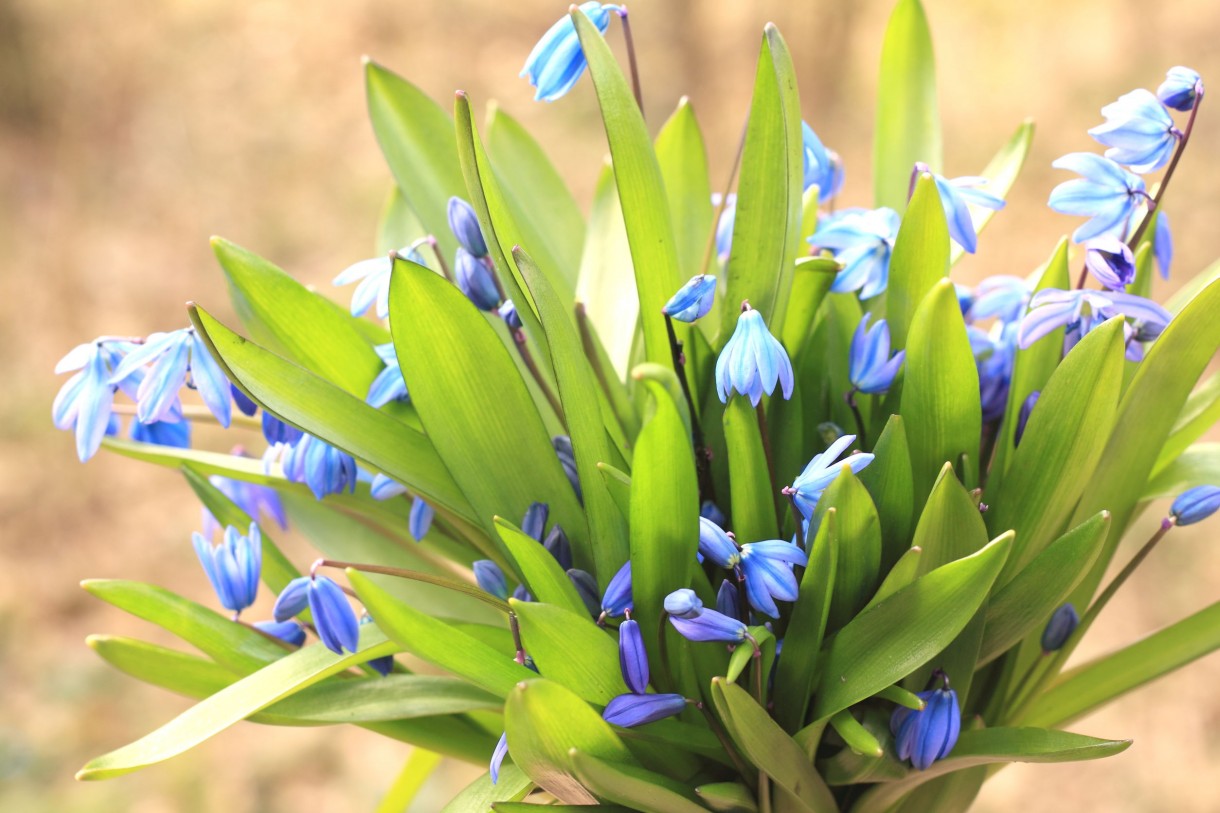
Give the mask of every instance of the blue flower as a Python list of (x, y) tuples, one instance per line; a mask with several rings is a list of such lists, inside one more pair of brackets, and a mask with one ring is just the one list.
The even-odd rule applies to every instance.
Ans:
[(969, 321), (978, 321), (994, 317), (1003, 322), (1015, 321), (1020, 318), (1031, 295), (1029, 283), (1020, 277), (1008, 275), (996, 275), (983, 280), (977, 287), (973, 300), (966, 315)]
[(511, 330), (517, 330), (522, 328), (523, 324), (517, 309), (515, 305), (511, 299), (507, 299), (498, 307), (497, 312)]
[(1032, 412), (1041, 395), (1041, 390), (1035, 390), (1023, 401), (1019, 411), (1016, 425), (1014, 430), (1013, 443), (1014, 448), (1018, 446), (1022, 438)]
[(812, 185), (817, 185), (819, 190), (819, 203), (826, 204), (837, 195), (843, 186), (845, 175), (842, 162), (838, 154), (832, 150), (827, 149), (813, 130), (806, 122), (802, 121), (803, 163), (803, 189), (808, 190)]
[(702, 602), (694, 591), (687, 588), (683, 588), (668, 594), (664, 600), (664, 608), (666, 613), (676, 616), (686, 617), (696, 615), (703, 607)]
[(872, 314), (865, 314), (855, 331), (850, 348), (849, 379), (855, 389), (866, 394), (883, 393), (889, 389), (905, 357), (905, 351), (900, 351), (890, 358), (890, 335), (886, 320), (881, 319), (869, 329), (868, 325)]
[(110, 383), (117, 384), (148, 364), (152, 365), (140, 383), (137, 392), (137, 418), (144, 423), (166, 420), (179, 405), (179, 390), (187, 384), (198, 391), (202, 400), (222, 426), (228, 427), (231, 419), (231, 384), (193, 328), (187, 328), (165, 333), (151, 334), (144, 344), (133, 348), (115, 368)]
[(1029, 311), (1020, 323), (1019, 346), (1023, 349), (1060, 327), (1066, 327), (1076, 333), (1076, 341), (1104, 320), (1120, 315), (1148, 326), (1155, 335), (1166, 326), (1172, 317), (1166, 310), (1156, 303), (1138, 296), (1114, 291), (1101, 291), (1044, 289), (1032, 297)]
[(508, 753), (508, 748), (507, 735), (506, 732), (501, 735), (493, 752), (489, 766), (489, 770), (491, 781), (493, 785), (497, 783), (499, 774), (502, 764)]
[[(365, 663), (384, 677), (388, 676), (393, 671), (394, 665), (394, 658), (392, 654), (371, 659)], [(370, 615), (366, 614), (359, 619), (359, 626), (375, 623)]]
[(416, 496), (413, 500), (409, 515), (409, 531), (413, 539), (421, 542), (430, 529), (434, 516), (434, 509), (420, 497)]
[(565, 571), (591, 616), (598, 617), (600, 610), (600, 602), (598, 588), (595, 578), (589, 572), (579, 569), (571, 568)]
[(607, 586), (601, 602), (602, 615), (610, 617), (617, 617), (632, 609), (632, 573), (631, 562), (627, 561), (616, 573)]
[(1204, 91), (1200, 75), (1192, 69), (1181, 66), (1175, 66), (1169, 70), (1163, 83), (1157, 88), (1157, 98), (1167, 107), (1180, 111), (1189, 111), (1194, 108), (1197, 98)]
[(1135, 173), (1148, 173), (1163, 167), (1169, 160), (1181, 135), (1175, 126), (1172, 118), (1157, 97), (1148, 90), (1138, 88), (1102, 108), (1101, 112), (1107, 122), (1087, 131), (1096, 141), (1110, 148), (1105, 151), (1106, 158), (1127, 166)]
[(1190, 525), (1206, 519), (1220, 509), (1220, 487), (1209, 485), (1202, 485), (1190, 489), (1184, 492), (1175, 499), (1170, 510), (1170, 516), (1177, 525)]
[(379, 408), (392, 401), (410, 402), (409, 394), (406, 383), (403, 377), (393, 343), (387, 343), (373, 347), (385, 366), (372, 382), (369, 388), (366, 401), (369, 405)]
[(1080, 243), (1104, 234), (1119, 236), (1135, 210), (1146, 196), (1145, 184), (1140, 177), (1124, 169), (1112, 160), (1090, 153), (1071, 153), (1056, 160), (1051, 166), (1079, 173), (1082, 177), (1059, 184), (1051, 193), (1048, 204), (1051, 209), (1064, 214), (1086, 216), (1091, 218), (1073, 232), (1073, 241)]
[(273, 446), (280, 444), (289, 445), (297, 443), (304, 435), (301, 430), (286, 423), (264, 410), (261, 419), (261, 427), (263, 436), (268, 443)]
[[(528, 56), (520, 75), (529, 79), (530, 84), (536, 88), (535, 100), (550, 102), (562, 97), (572, 89), (583, 73), (587, 64), (573, 20), (565, 15), (546, 32)], [(603, 5), (598, 2), (585, 2), (579, 8), (592, 22), (603, 36), (608, 28), (611, 12), (626, 13), (619, 6), (610, 4)]]
[(549, 514), (549, 505), (541, 502), (534, 502), (527, 509), (523, 518), (521, 526), (522, 532), (541, 543)]
[[(251, 519), (257, 521), (261, 518), (269, 517), (281, 528), (287, 528), (286, 514), (278, 492), (271, 487), (212, 474), (208, 481), (241, 509)], [(220, 525), (205, 506), (202, 510), (202, 532), (205, 538), (211, 538)]]
[(628, 619), (621, 624), (618, 631), (619, 637), (619, 654), (621, 671), (624, 681), (630, 690), (637, 694), (645, 694), (649, 680), (649, 665), (643, 639), (636, 621)]
[(500, 295), (491, 271), (485, 261), (475, 256), (460, 246), (455, 258), (456, 283), (460, 290), (481, 310), (490, 311), (496, 310), (501, 300)]
[(683, 322), (692, 323), (707, 314), (713, 305), (718, 279), (713, 275), (699, 274), (687, 281), (669, 300), (662, 309), (666, 315)]
[[(718, 260), (722, 263), (727, 262), (731, 253), (732, 235), (735, 225), (736, 203), (736, 193), (730, 193), (726, 198), (718, 220), (715, 235), (715, 241)], [(719, 192), (713, 195), (713, 206), (719, 206)]]
[(215, 547), (199, 533), (193, 533), (192, 540), (198, 557), (222, 605), (237, 614), (252, 604), (256, 598), (261, 570), (262, 550), (261, 536), (257, 524), (251, 523), (247, 536), (243, 536), (232, 526), (225, 528), (223, 543)]
[(992, 210), (1001, 210), (1005, 205), (1005, 200), (981, 189), (989, 180), (980, 176), (964, 176), (950, 180), (940, 175), (932, 174), (944, 211), (950, 235), (967, 253), (974, 253), (977, 248), (977, 234), (969, 207), (971, 205)]
[(791, 495), (805, 518), (811, 517), (815, 506), (824, 491), (839, 475), (843, 466), (848, 466), (853, 473), (858, 473), (875, 459), (872, 453), (863, 453), (850, 455), (841, 461), (836, 459), (856, 440), (855, 435), (843, 435), (836, 440), (823, 452), (814, 456), (802, 472), (794, 481), (792, 486), (784, 488), (784, 493)]
[(973, 327), (969, 328), (972, 348), (975, 352), (980, 388), (980, 397), (984, 421), (996, 421), (1005, 413), (1016, 356), (1016, 345), (1019, 326), (1014, 322), (997, 322), (989, 335)]
[(603, 719), (614, 725), (629, 728), (646, 724), (680, 714), (686, 708), (686, 699), (680, 694), (637, 694), (622, 694), (611, 699), (603, 713)]
[(280, 592), (273, 607), (273, 618), (278, 623), (283, 623), (291, 619), (308, 607), (311, 578), (307, 576), (301, 576), (290, 581)]
[(725, 569), (735, 569), (740, 561), (740, 550), (734, 539), (713, 521), (701, 516), (698, 547), (700, 554), (706, 559)]
[(359, 633), (359, 626), (357, 618), (341, 587), (327, 576), (315, 576), (311, 581), (307, 592), (310, 612), (319, 637), (327, 648), (340, 655), (346, 650), (354, 653), (358, 649)]
[(573, 555), (569, 539), (560, 525), (555, 524), (544, 540), (543, 545), (565, 571), (573, 567)]
[(298, 623), (292, 620), (283, 622), (271, 621), (265, 621), (255, 622), (253, 626), (263, 632), (297, 647), (302, 646), (307, 638), (304, 628)]
[(917, 695), (926, 702), (925, 708), (920, 711), (902, 707), (897, 708), (891, 717), (890, 728), (894, 735), (897, 755), (902, 760), (909, 759), (916, 769), (925, 770), (934, 762), (948, 755), (956, 743), (960, 732), (961, 717), (956, 692), (949, 688), (947, 679), (943, 688), (921, 692)]
[(384, 474), (379, 473), (374, 476), (370, 486), (370, 496), (377, 500), (385, 500), (400, 496), (407, 493), (407, 488)]
[(1085, 265), (1089, 272), (1107, 289), (1121, 291), (1134, 281), (1136, 273), (1134, 256), (1127, 244), (1115, 237), (1106, 235), (1097, 238), (1086, 244)]
[(676, 616), (668, 616), (668, 620), (681, 635), (689, 640), (699, 642), (714, 642), (739, 643), (746, 640), (748, 633), (746, 625), (736, 618), (724, 615), (717, 611), (705, 608), (690, 617)]
[(727, 518), (721, 509), (711, 500), (704, 500), (700, 507), (700, 516), (710, 520), (717, 525), (723, 528), (727, 523)]
[(1154, 231), (1154, 254), (1162, 279), (1168, 279), (1174, 249), (1169, 219), (1166, 213), (1162, 210), (1157, 212)]
[(733, 390), (749, 397), (753, 406), (758, 406), (763, 394), (771, 395), (779, 383), (782, 387), (783, 398), (790, 398), (794, 382), (791, 361), (782, 345), (770, 332), (761, 314), (743, 302), (743, 309), (733, 334), (717, 359), (715, 373), (720, 400), (726, 404)]
[(574, 454), (574, 450), (570, 437), (566, 435), (558, 435), (552, 438), (552, 444), (561, 465), (579, 501), (583, 504), (583, 494)]
[(472, 568), (476, 582), (482, 590), (502, 600), (506, 600), (508, 596), (507, 578), (501, 568), (494, 562), (490, 560), (479, 560), (472, 563)]
[(808, 240), (813, 246), (833, 251), (836, 261), (843, 265), (830, 290), (837, 293), (860, 291), (861, 299), (870, 299), (885, 291), (888, 283), (889, 265), (900, 222), (900, 216), (891, 209), (882, 208), (874, 210), (846, 210), (821, 220), (816, 231)]
[(182, 418), (175, 421), (158, 421), (146, 424), (135, 419), (131, 425), (131, 437), (134, 441), (178, 448), (190, 448), (190, 422)]
[[(350, 307), (350, 311), (353, 316), (361, 316), (375, 305), (377, 317), (383, 319), (388, 318), (388, 302), (390, 281), (393, 264), (391, 255), (358, 261), (342, 271), (331, 283), (336, 286), (344, 286), (358, 281), (360, 282), (353, 294)], [(392, 254), (420, 265), (426, 265), (422, 256), (411, 247), (402, 247)]]
[(311, 435), (306, 434), (285, 452), (282, 462), (284, 476), (291, 482), (305, 482), (318, 500), (329, 494), (347, 491), (354, 493), (357, 480), (357, 467), (353, 457), (342, 451)]
[(447, 209), (448, 225), (462, 247), (468, 252), (476, 257), (482, 258), (488, 254), (487, 246), (481, 230), (477, 215), (471, 205), (467, 201), (455, 196), (449, 199)]
[(1058, 608), (1052, 615), (1043, 631), (1040, 643), (1044, 654), (1061, 649), (1076, 629), (1080, 620), (1078, 613), (1071, 603), (1066, 603)]
[(258, 405), (239, 389), (230, 382), (230, 394), (234, 403), (238, 408), (240, 412), (248, 417), (252, 417), (258, 411)]
[(799, 587), (791, 565), (807, 565), (806, 553), (792, 543), (780, 539), (744, 544), (741, 554), (741, 568), (744, 575), (748, 601), (754, 609), (773, 618), (780, 617), (775, 599), (792, 602), (797, 599)]
[(518, 584), (511, 595), (513, 599), (524, 602), (532, 602), (535, 600), (531, 593), (527, 589), (525, 584)]
[(724, 579), (718, 590), (716, 600), (716, 610), (727, 617), (740, 619), (742, 615), (741, 611), (739, 591), (731, 581)]

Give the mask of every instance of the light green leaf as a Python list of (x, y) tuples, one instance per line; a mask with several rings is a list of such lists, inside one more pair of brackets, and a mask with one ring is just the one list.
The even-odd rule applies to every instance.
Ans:
[(909, 549), (902, 555), (888, 573), (874, 595), (864, 609), (868, 609), (909, 585), (920, 575), (922, 569), (923, 550), (917, 546)]
[[(987, 192), (1001, 198), (1005, 198), (1017, 179), (1027, 158), (1034, 134), (1035, 126), (1032, 119), (1026, 119), (996, 154), (980, 175), (989, 181), (983, 189)], [(975, 232), (980, 234), (996, 213), (995, 210), (971, 205), (969, 211)], [(955, 264), (966, 253), (962, 247), (954, 243), (951, 250), (950, 265)]]
[(597, 758), (574, 748), (571, 761), (582, 783), (598, 797), (627, 806), (631, 810), (643, 813), (706, 813), (705, 809), (694, 801), (694, 795), (689, 788), (662, 775), (634, 766), (618, 764)]
[(630, 365), (629, 360), (633, 342), (640, 326), (636, 282), (632, 273), (633, 261), (612, 167), (607, 163), (598, 177), (590, 209), (588, 229), (581, 260), (577, 292), (577, 298), (605, 346), (605, 352), (613, 367), (618, 379), (625, 378)]
[(377, 255), (386, 255), (391, 251), (403, 248), (426, 233), (424, 228), (395, 183), (391, 183), (379, 216), (375, 248)]
[(830, 508), (836, 509), (835, 530), (837, 537), (836, 575), (827, 629), (833, 632), (851, 620), (868, 602), (876, 587), (880, 575), (881, 537), (878, 517), (870, 495), (845, 463), (838, 476), (819, 500), (809, 527), (815, 528)]
[(950, 464), (946, 463), (937, 479), (915, 530), (912, 545), (921, 548), (924, 552), (920, 559), (920, 574), (926, 573), (936, 568), (975, 553), (986, 545), (989, 539), (987, 530), (977, 504), (957, 479)]
[[(713, 211), (706, 149), (703, 137), (689, 99), (682, 96), (676, 109), (660, 130), (655, 141), (655, 148), (668, 199), (681, 276), (684, 280), (703, 272), (705, 256), (713, 226)], [(715, 273), (714, 262), (708, 272)]]
[(201, 656), (181, 652), (127, 637), (103, 635), (91, 635), (86, 638), (86, 644), (108, 663), (122, 672), (139, 680), (188, 697), (206, 697), (240, 679), (241, 675)]
[(461, 680), (443, 676), (394, 673), (384, 677), (328, 681), (305, 689), (266, 708), (263, 715), (301, 720), (305, 724), (363, 723), (459, 714), (472, 711), (498, 711), (503, 704), (500, 699)]
[(744, 397), (731, 398), (724, 410), (723, 421), (725, 440), (728, 451), (728, 461), (733, 527), (740, 541), (744, 543), (778, 538), (775, 494), (779, 490), (772, 482), (756, 410)]
[(782, 342), (793, 359), (800, 353), (812, 335), (816, 314), (842, 266), (831, 257), (800, 257), (796, 262), (788, 305), (783, 324)]
[(717, 813), (757, 813), (758, 809), (757, 802), (749, 789), (744, 785), (737, 782), (717, 782), (700, 785), (695, 788), (695, 793), (706, 806)]
[(910, 454), (905, 427), (901, 415), (891, 415), (873, 449), (876, 459), (857, 475), (871, 495), (880, 519), (882, 538), (882, 572), (888, 571), (907, 551), (914, 519), (914, 491)]
[(631, 476), (613, 466), (599, 461), (597, 465), (597, 469), (617, 507), (624, 518), (629, 517), (630, 507), (630, 498)]
[(1153, 470), (1154, 479), (1220, 420), (1220, 374), (1214, 374), (1192, 392), (1182, 409), (1159, 455)]
[(889, 282), (885, 296), (885, 313), (890, 331), (892, 348), (896, 351), (908, 346), (908, 335), (919, 308), (935, 285), (946, 276), (949, 267), (950, 245), (948, 228), (941, 199), (934, 181), (926, 172), (916, 182), (909, 207), (903, 217), (894, 246), (890, 263)]
[(629, 691), (621, 676), (617, 643), (613, 637), (593, 623), (585, 609), (575, 612), (550, 604), (510, 600), (510, 604), (519, 618), (524, 646), (537, 665), (540, 673), (563, 685), (587, 701), (604, 706), (615, 696)]
[(495, 517), (495, 526), (530, 591), (539, 601), (553, 604), (578, 614), (587, 614), (587, 610), (574, 585), (553, 555), (538, 541), (524, 533), (516, 526), (500, 517)]
[(442, 809), (441, 813), (486, 813), (494, 807), (500, 809), (496, 802), (517, 801), (524, 798), (534, 786), (532, 781), (518, 768), (510, 762), (506, 762), (501, 768), (496, 784), (492, 783), (489, 773), (485, 773), (473, 781), (456, 796)]

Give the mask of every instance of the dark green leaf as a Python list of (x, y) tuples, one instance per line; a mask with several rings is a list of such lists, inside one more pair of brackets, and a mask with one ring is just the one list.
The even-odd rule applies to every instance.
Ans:
[(587, 701), (605, 706), (614, 696), (628, 692), (620, 672), (618, 647), (614, 638), (591, 621), (586, 610), (571, 612), (555, 605), (511, 599), (510, 602), (520, 621), (523, 643), (541, 673), (563, 685)]
[(629, 809), (643, 813), (706, 813), (704, 808), (694, 801), (694, 795), (688, 787), (664, 776), (639, 767), (602, 760), (574, 748), (570, 758), (582, 783), (598, 797), (613, 802), (629, 806)]
[(539, 541), (522, 532), (519, 528), (497, 516), (495, 523), (501, 539), (504, 543), (530, 591), (540, 601), (555, 605), (580, 615), (587, 615), (587, 609), (571, 580), (555, 558)]

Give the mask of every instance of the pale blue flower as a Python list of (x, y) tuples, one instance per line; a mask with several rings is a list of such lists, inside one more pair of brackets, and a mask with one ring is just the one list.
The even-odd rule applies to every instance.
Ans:
[(795, 545), (785, 540), (768, 540), (742, 545), (740, 566), (745, 578), (747, 599), (754, 609), (773, 618), (780, 617), (776, 599), (790, 602), (797, 600), (799, 585), (793, 572), (793, 565), (806, 566), (807, 554)]
[(1009, 322), (1019, 320), (1031, 296), (1030, 284), (1022, 278), (1010, 275), (995, 275), (984, 280), (978, 285), (972, 302), (966, 314), (968, 321), (978, 321), (994, 317), (1003, 322)]
[[(583, 73), (587, 64), (574, 23), (566, 14), (546, 32), (528, 56), (520, 75), (529, 79), (530, 84), (536, 88), (535, 100), (550, 102), (562, 97), (572, 89)], [(603, 36), (609, 25), (611, 12), (626, 13), (620, 6), (590, 1), (580, 5), (580, 9), (593, 23)]]
[(694, 591), (688, 588), (682, 588), (667, 595), (664, 600), (664, 607), (666, 614), (678, 616), (687, 616), (694, 615), (703, 608), (702, 602)]
[(374, 476), (370, 486), (370, 495), (377, 500), (387, 500), (407, 493), (407, 488), (401, 484), (384, 474), (379, 473)]
[(883, 393), (889, 389), (905, 358), (905, 350), (899, 351), (890, 358), (890, 334), (886, 320), (881, 319), (869, 328), (870, 314), (865, 314), (854, 333), (850, 348), (849, 369), (849, 379), (854, 388), (860, 392), (868, 394)]
[(410, 402), (406, 383), (403, 377), (393, 342), (374, 346), (375, 351), (385, 366), (372, 382), (365, 401), (372, 406), (379, 408), (393, 401)]
[(972, 349), (975, 354), (980, 388), (980, 396), (983, 418), (987, 422), (999, 420), (1005, 414), (1015, 359), (1019, 324), (1015, 322), (999, 322), (993, 328), (989, 334), (970, 327)]
[(672, 318), (687, 323), (692, 323), (707, 314), (713, 305), (718, 279), (713, 275), (699, 274), (687, 281), (669, 300), (662, 308), (663, 312)]
[(475, 256), (460, 246), (457, 250), (455, 262), (456, 283), (460, 290), (481, 310), (490, 311), (496, 310), (501, 300), (498, 288), (486, 261)]
[(977, 235), (969, 207), (971, 205), (992, 210), (999, 210), (1005, 207), (1005, 200), (982, 189), (989, 181), (983, 176), (966, 176), (950, 179), (936, 174), (932, 174), (944, 211), (951, 238), (968, 253), (974, 253), (977, 248)]
[(57, 429), (75, 431), (77, 455), (84, 463), (96, 453), (105, 435), (118, 433), (118, 422), (112, 412), (114, 393), (121, 385), (112, 382), (112, 368), (121, 361), (122, 347), (115, 347), (113, 343), (100, 340), (79, 345), (63, 357), (55, 368), (55, 373), (75, 372), (58, 391), (52, 407), (52, 420)]
[(477, 216), (472, 206), (467, 201), (455, 196), (449, 199), (447, 210), (448, 223), (452, 232), (462, 247), (471, 254), (480, 258), (488, 255), (488, 251)]
[(845, 179), (843, 164), (839, 156), (835, 151), (827, 149), (813, 130), (806, 122), (802, 121), (803, 163), (803, 189), (807, 190), (815, 184), (819, 189), (819, 203), (826, 204), (838, 194), (842, 187)]
[(737, 618), (726, 616), (715, 610), (705, 608), (690, 616), (668, 616), (669, 622), (681, 635), (689, 640), (699, 642), (712, 642), (739, 643), (746, 640), (748, 633), (746, 625)]
[(1157, 94), (1158, 99), (1167, 107), (1183, 112), (1193, 110), (1197, 97), (1203, 93), (1203, 85), (1200, 75), (1191, 68), (1180, 66), (1175, 66), (1169, 70), (1163, 83), (1158, 87)]
[(1157, 212), (1154, 231), (1154, 254), (1162, 279), (1168, 279), (1174, 251), (1169, 219), (1167, 213), (1162, 210)]
[(434, 516), (434, 509), (420, 497), (416, 496), (413, 500), (409, 516), (409, 531), (413, 539), (421, 542), (430, 529)]
[(1095, 140), (1108, 147), (1104, 156), (1118, 163), (1129, 167), (1133, 172), (1142, 174), (1155, 171), (1169, 162), (1181, 134), (1177, 129), (1172, 118), (1157, 97), (1146, 89), (1138, 89), (1124, 95), (1101, 110), (1107, 122), (1087, 131)]
[[(281, 528), (287, 528), (286, 513), (278, 492), (272, 487), (216, 475), (208, 477), (209, 482), (241, 509), (251, 519), (257, 521), (263, 518), (269, 518)], [(202, 510), (202, 534), (209, 540), (221, 526), (205, 506)]]
[(493, 752), (489, 766), (489, 770), (491, 781), (494, 786), (497, 783), (502, 764), (508, 753), (508, 747), (507, 736), (506, 732), (501, 735)]
[(740, 561), (740, 550), (734, 539), (721, 528), (718, 524), (711, 520), (701, 516), (700, 522), (698, 548), (699, 552), (704, 558), (725, 569), (735, 569)]
[(291, 482), (305, 482), (318, 500), (329, 494), (340, 493), (346, 490), (354, 493), (357, 480), (357, 468), (353, 457), (342, 451), (311, 435), (306, 434), (285, 452), (282, 461), (284, 476)]
[(874, 455), (870, 453), (862, 453), (850, 455), (842, 460), (838, 460), (839, 456), (856, 441), (856, 435), (843, 435), (829, 445), (825, 451), (814, 456), (791, 486), (783, 489), (784, 493), (792, 496), (805, 519), (811, 517), (818, 500), (822, 494), (839, 475), (844, 466), (849, 467), (852, 472), (857, 474), (873, 461)]
[[(383, 319), (388, 318), (388, 302), (390, 281), (393, 264), (390, 255), (358, 261), (345, 269), (331, 282), (336, 286), (344, 286), (360, 281), (352, 296), (350, 311), (353, 316), (361, 316), (374, 306), (377, 317)], [(403, 247), (393, 253), (419, 265), (425, 265), (423, 257), (411, 247)]]
[(743, 302), (743, 309), (733, 334), (717, 359), (715, 373), (720, 400), (726, 404), (733, 391), (749, 397), (753, 406), (758, 406), (764, 393), (770, 396), (779, 384), (785, 399), (790, 398), (794, 382), (792, 365), (787, 353), (780, 342), (771, 334), (761, 314)]
[(1051, 193), (1048, 204), (1053, 210), (1065, 214), (1090, 217), (1088, 221), (1075, 230), (1073, 240), (1079, 243), (1106, 234), (1120, 237), (1132, 214), (1146, 197), (1145, 184), (1140, 177), (1124, 169), (1112, 160), (1090, 153), (1071, 153), (1056, 160), (1051, 166), (1079, 173), (1082, 177), (1059, 184)]
[(1107, 289), (1118, 291), (1123, 290), (1134, 281), (1136, 274), (1134, 255), (1126, 243), (1112, 236), (1100, 236), (1086, 244), (1085, 265), (1091, 275)]
[(1208, 518), (1220, 509), (1220, 487), (1212, 485), (1202, 485), (1187, 490), (1181, 494), (1174, 500), (1169, 513), (1174, 522), (1179, 525), (1188, 525), (1196, 523)]
[(497, 312), (511, 330), (517, 330), (522, 328), (523, 324), (518, 311), (515, 305), (511, 299), (507, 299), (498, 307)]
[(205, 404), (222, 426), (228, 427), (231, 419), (231, 384), (193, 327), (166, 333), (156, 333), (149, 336), (143, 345), (135, 346), (115, 368), (110, 382), (116, 384), (141, 370), (146, 365), (152, 365), (140, 382), (137, 392), (137, 417), (141, 422), (148, 423), (172, 419), (171, 414), (179, 405), (179, 392), (184, 385), (196, 389)]
[(222, 544), (215, 547), (199, 533), (193, 533), (192, 540), (196, 553), (222, 605), (237, 614), (254, 603), (258, 590), (262, 558), (262, 548), (261, 535), (256, 524), (251, 523), (247, 535), (243, 536), (232, 526), (226, 527)]
[(358, 649), (359, 633), (359, 623), (357, 617), (341, 587), (326, 576), (316, 576), (311, 579), (307, 593), (310, 612), (317, 633), (324, 645), (334, 653), (342, 655), (344, 650), (354, 653)]
[[(717, 222), (715, 237), (715, 241), (718, 260), (722, 263), (727, 262), (731, 253), (732, 237), (735, 224), (736, 204), (736, 193), (730, 193), (725, 199), (725, 203)], [(713, 206), (719, 206), (719, 192), (713, 195)]]
[(870, 299), (885, 291), (888, 283), (889, 265), (900, 222), (900, 216), (892, 209), (881, 208), (874, 210), (847, 210), (822, 219), (809, 242), (818, 248), (829, 249), (843, 266), (831, 287), (831, 291), (841, 293), (859, 290), (862, 299)]
[(271, 620), (255, 622), (253, 626), (263, 632), (297, 647), (302, 646), (307, 638), (304, 628), (295, 621), (290, 621), (279, 622)]
[(1046, 289), (1035, 294), (1030, 303), (1030, 310), (1020, 323), (1019, 346), (1023, 349), (1060, 327), (1075, 328), (1080, 338), (1103, 321), (1117, 315), (1148, 325), (1155, 334), (1164, 329), (1172, 317), (1163, 307), (1147, 299), (1130, 294), (1113, 291), (1070, 290)]

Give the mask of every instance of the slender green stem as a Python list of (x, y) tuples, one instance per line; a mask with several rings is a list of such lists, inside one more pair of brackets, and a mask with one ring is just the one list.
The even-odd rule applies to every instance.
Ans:
[(665, 314), (665, 320), (671, 351), (671, 359), (685, 399), (687, 403), (691, 420), (692, 438), (701, 502), (715, 499), (714, 487), (710, 467), (710, 452), (706, 445), (704, 435), (699, 421), (694, 398), (685, 371), (685, 358), (682, 344), (677, 338), (670, 315)]
[(1173, 176), (1182, 155), (1189, 141), (1204, 94), (1202, 84), (1198, 83), (1196, 87), (1196, 95), (1195, 102), (1174, 154), (1159, 185), (1155, 196), (1150, 200), (1148, 210), (1138, 227), (1128, 242), (1129, 247), (1134, 250), (1157, 212), (1160, 202)]
[(702, 262), (700, 266), (702, 274), (707, 274), (710, 266), (716, 243), (716, 236), (719, 223), (727, 204), (729, 195), (737, 176), (740, 167), (748, 125), (748, 121), (743, 127), (737, 150), (726, 182), (715, 210), (711, 229), (705, 246), (705, 250)]
[(448, 578), (406, 569), (370, 564), (349, 562), (329, 559), (319, 559), (314, 565), (314, 570), (321, 567), (329, 567), (341, 569), (348, 569), (397, 577), (434, 585), (459, 592), (481, 601), (504, 613), (511, 612), (508, 603), (472, 585)]
[(855, 397), (858, 391), (857, 387), (852, 387), (845, 396), (845, 400), (853, 415), (857, 429), (857, 442), (861, 450), (867, 449), (867, 435), (865, 425)]
[(769, 776), (760, 769), (758, 786), (759, 784), (758, 795), (759, 809), (760, 813), (772, 813), (771, 793)]
[(644, 116), (644, 107), (640, 76), (637, 61), (634, 41), (627, 8), (623, 5), (618, 12), (622, 23), (624, 39), (626, 47), (630, 72), (632, 81), (633, 93), (642, 117)]
[(528, 346), (528, 341), (523, 328), (514, 328), (512, 333), (516, 346), (523, 361), (556, 415), (566, 427), (567, 422), (562, 407), (558, 398), (544, 378)]

